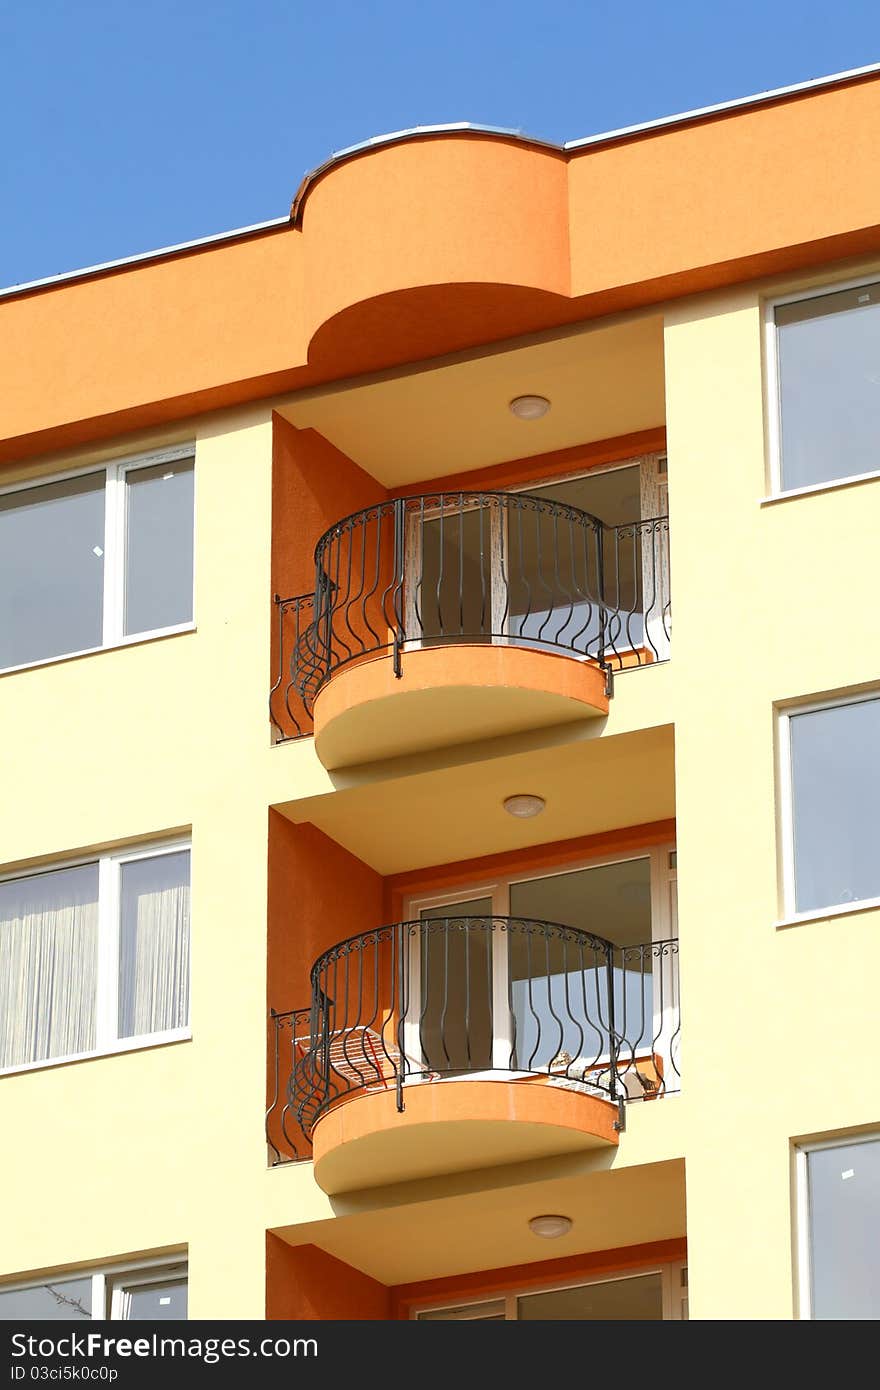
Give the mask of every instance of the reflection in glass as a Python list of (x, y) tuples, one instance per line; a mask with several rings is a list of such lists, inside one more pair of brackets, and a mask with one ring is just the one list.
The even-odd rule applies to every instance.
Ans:
[(60, 1280), (25, 1289), (0, 1289), (0, 1320), (25, 1322), (35, 1320), (45, 1321), (90, 1319), (92, 1315), (91, 1308), (91, 1279), (87, 1277), (70, 1280)]
[(493, 1034), (492, 983), (493, 920), (491, 898), (482, 898), (422, 911), (420, 978), (421, 1045), (426, 1069), (446, 1073), (465, 1070), (485, 1070), (491, 1066)]
[(133, 1284), (123, 1288), (120, 1315), (123, 1319), (152, 1321), (165, 1320), (185, 1320), (187, 1316), (187, 1279), (168, 1279), (160, 1283)]
[[(615, 1032), (626, 1037), (633, 1050), (650, 1046), (653, 1033), (653, 983), (651, 950), (640, 946), (651, 941), (650, 859), (644, 858), (510, 884), (511, 915), (554, 922), (605, 938), (622, 949), (614, 953), (610, 980), (613, 993)], [(528, 1070), (545, 1068), (564, 1053), (571, 1059), (570, 1075), (608, 1055), (609, 1047), (609, 980), (606, 951), (562, 940), (513, 931), (509, 941), (509, 965), (516, 1040), (516, 1065)]]
[(421, 570), (414, 597), (415, 636), (445, 642), (487, 640), (493, 632), (492, 603), (493, 532), (498, 525), (497, 508), (483, 506), (469, 509), (452, 495), (446, 501), (448, 512), (419, 518), (412, 523), (418, 527), (421, 547)]
[(815, 1150), (807, 1154), (812, 1318), (824, 1320), (875, 1320), (880, 1318), (880, 1140)]
[(876, 851), (880, 819), (880, 700), (873, 699), (791, 716), (792, 804), (795, 867), (796, 911), (804, 911), (880, 897), (880, 857)]
[(606, 1321), (629, 1320), (663, 1320), (661, 1274), (655, 1273), (626, 1279), (614, 1280), (518, 1297), (517, 1314), (519, 1320), (589, 1320)]
[(125, 635), (155, 630), (192, 621), (193, 614), (193, 504), (194, 470), (192, 460), (177, 460), (145, 468), (130, 470), (125, 474), (127, 517), (125, 586)]
[(101, 646), (103, 634), (105, 475), (103, 471), (60, 482), (19, 490), (0, 497), (0, 667), (14, 666)]
[(775, 308), (778, 350), (783, 488), (795, 489), (880, 469), (877, 442), (880, 432), (880, 284), (826, 294)]
[(642, 642), (642, 536), (638, 526), (640, 518), (640, 467), (635, 465), (528, 490), (531, 495), (586, 512), (604, 524), (604, 560), (601, 565), (595, 528), (565, 521), (564, 515), (507, 508), (507, 561), (504, 572), (510, 574), (510, 635), (527, 646), (548, 643), (571, 646), (580, 651), (594, 650), (601, 633), (600, 593), (610, 607), (621, 610), (611, 615), (605, 634), (606, 645), (637, 646)]

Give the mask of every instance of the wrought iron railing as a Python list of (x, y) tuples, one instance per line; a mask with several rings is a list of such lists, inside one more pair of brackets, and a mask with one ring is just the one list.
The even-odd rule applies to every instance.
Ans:
[(302, 1136), (309, 1136), (317, 1120), (338, 1101), (361, 1091), (392, 1091), (403, 1109), (407, 1084), (494, 1073), (543, 1078), (544, 1082), (616, 1102), (655, 1099), (680, 1089), (678, 967), (677, 939), (619, 946), (591, 933), (554, 923), (514, 917), (450, 916), (394, 924), (343, 941), (323, 954), (312, 969), (312, 1002), (307, 1029), (295, 1042), (284, 1111)]
[(668, 520), (666, 516), (610, 527), (588, 512), (529, 493), (457, 491), (394, 499), (352, 514), (327, 531), (317, 544), (315, 595), (279, 600), (279, 675), (272, 693), (273, 722), (279, 737), (296, 737), (311, 730), (309, 716), (316, 693), (336, 671), (366, 656), (389, 652), (400, 675), (402, 654), (411, 648), (459, 643), (501, 643), (562, 652), (610, 670), (665, 660), (669, 655), (670, 623)]
[(276, 651), (278, 673), (269, 694), (269, 714), (276, 741), (303, 737), (313, 732), (313, 722), (299, 689), (292, 676), (291, 655), (300, 653), (306, 632), (314, 619), (314, 594), (309, 594), (283, 599), (278, 594), (274, 597), (277, 625), (273, 641)]
[(303, 1129), (287, 1098), (287, 1085), (288, 1079), (307, 1052), (310, 1042), (311, 1011), (307, 1009), (278, 1012), (272, 1009), (269, 1016), (269, 1081), (265, 1119), (265, 1133), (271, 1166), (312, 1157), (311, 1140)]

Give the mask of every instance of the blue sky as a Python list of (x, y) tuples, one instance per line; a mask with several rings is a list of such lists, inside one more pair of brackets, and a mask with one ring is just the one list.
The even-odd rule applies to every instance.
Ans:
[(552, 140), (570, 139), (880, 60), (880, 6), (873, 0), (782, 0), (629, 0), (629, 4), (575, 0), (286, 0), (0, 0), (2, 221), (0, 225), (0, 285), (9, 285), (283, 215), (303, 173), (337, 149), (377, 134), (418, 124), (463, 120), (515, 127)]

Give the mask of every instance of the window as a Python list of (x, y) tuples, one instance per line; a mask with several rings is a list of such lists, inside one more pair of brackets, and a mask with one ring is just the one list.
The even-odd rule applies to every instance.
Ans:
[(147, 1039), (167, 1041), (185, 1034), (189, 1020), (190, 854), (188, 846), (165, 844), (0, 880), (0, 1072), (110, 1051)]
[[(423, 1066), (439, 1074), (496, 1070), (553, 1071), (555, 1060), (566, 1055), (572, 1060), (567, 1076), (587, 1078), (606, 1069), (610, 1060), (609, 989), (614, 1006), (620, 1058), (631, 1061), (623, 1086), (637, 1098), (644, 1094), (636, 1075), (662, 1083), (664, 1094), (680, 1090), (680, 1019), (678, 973), (676, 870), (668, 847), (539, 874), (506, 876), (436, 897), (407, 899), (406, 918), (441, 924), (439, 930), (421, 932), (419, 949), (411, 954), (404, 1048), (418, 1076)], [(447, 929), (441, 923), (470, 918), (552, 923), (597, 935), (612, 944), (609, 973), (597, 968), (598, 957), (577, 954), (561, 940), (516, 930)]]
[(55, 480), (15, 487), (0, 494), (0, 668), (12, 668), (116, 644), (144, 634), (172, 631), (191, 625), (193, 618), (193, 567), (194, 465), (192, 445)]
[(875, 1320), (880, 1318), (880, 1139), (873, 1137), (852, 1142), (835, 1142), (806, 1146), (798, 1151), (798, 1195), (800, 1316), (823, 1320)]
[(656, 1270), (639, 1272), (615, 1278), (604, 1278), (567, 1286), (515, 1291), (492, 1299), (424, 1308), (413, 1313), (415, 1320), (573, 1320), (618, 1321), (679, 1320), (687, 1318), (687, 1283), (685, 1266), (674, 1264)]
[(76, 1321), (100, 1319), (157, 1321), (174, 1319), (182, 1320), (187, 1318), (187, 1267), (185, 1261), (170, 1263), (166, 1259), (133, 1266), (118, 1266), (71, 1277), (60, 1274), (58, 1278), (15, 1285), (0, 1286), (0, 1321), (24, 1321), (39, 1320)]
[(781, 752), (784, 778), (789, 782), (782, 799), (785, 837), (787, 910), (802, 914), (880, 898), (880, 859), (875, 851), (880, 827), (880, 698), (865, 698), (793, 712), (784, 717), (781, 729)]
[(779, 490), (786, 491), (815, 486), (880, 470), (880, 379), (877, 365), (880, 358), (880, 282), (824, 292), (771, 304), (768, 331), (768, 359), (777, 381), (778, 404), (771, 421)]

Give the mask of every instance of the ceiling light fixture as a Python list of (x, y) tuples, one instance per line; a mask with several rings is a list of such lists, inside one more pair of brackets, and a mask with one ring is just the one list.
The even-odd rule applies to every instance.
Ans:
[(560, 1237), (569, 1233), (573, 1225), (572, 1219), (566, 1216), (557, 1214), (546, 1214), (533, 1217), (528, 1222), (529, 1228), (533, 1234), (550, 1239)]
[(540, 419), (548, 413), (551, 407), (550, 400), (540, 395), (526, 394), (514, 398), (509, 403), (509, 410), (520, 420), (533, 420)]
[(505, 810), (512, 816), (519, 818), (532, 818), (542, 813), (546, 804), (544, 797), (532, 794), (514, 794), (504, 799), (503, 804)]

